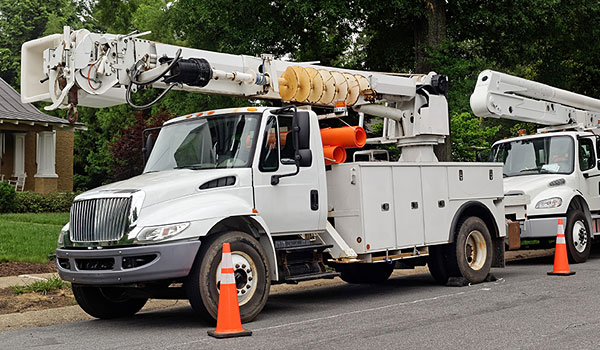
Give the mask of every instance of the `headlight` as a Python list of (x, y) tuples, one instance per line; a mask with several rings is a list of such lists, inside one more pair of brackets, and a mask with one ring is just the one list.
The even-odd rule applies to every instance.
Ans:
[(181, 223), (170, 225), (150, 227), (144, 228), (137, 236), (137, 240), (141, 242), (150, 242), (163, 240), (177, 235), (182, 232), (189, 227), (190, 224), (188, 222), (184, 223)]
[(545, 199), (538, 202), (535, 207), (537, 209), (543, 209), (556, 208), (561, 206), (562, 204), (562, 199), (558, 197), (552, 197), (554, 198)]
[(59, 234), (57, 244), (59, 247), (63, 247), (64, 245), (64, 236), (69, 233), (69, 223), (68, 223), (64, 225)]

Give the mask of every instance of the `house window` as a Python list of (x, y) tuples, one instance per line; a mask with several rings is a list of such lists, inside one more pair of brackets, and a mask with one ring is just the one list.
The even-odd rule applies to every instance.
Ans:
[(36, 160), (37, 166), (37, 172), (34, 177), (47, 177), (54, 178), (58, 177), (55, 171), (56, 147), (56, 131), (42, 131), (37, 134)]

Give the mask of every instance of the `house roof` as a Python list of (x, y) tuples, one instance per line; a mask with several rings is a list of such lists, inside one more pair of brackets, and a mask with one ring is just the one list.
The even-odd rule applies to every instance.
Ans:
[[(10, 85), (0, 78), (0, 121), (5, 120), (16, 122), (23, 122), (29, 124), (37, 124), (41, 123), (46, 124), (59, 124), (67, 126), (71, 123), (65, 119), (45, 114), (29, 103), (22, 103), (19, 93), (13, 89)], [(80, 127), (83, 124), (77, 123)]]

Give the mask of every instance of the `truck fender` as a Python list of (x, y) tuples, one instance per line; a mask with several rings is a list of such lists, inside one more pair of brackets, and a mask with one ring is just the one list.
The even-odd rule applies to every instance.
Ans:
[(505, 261), (504, 257), (505, 247), (504, 241), (505, 237), (500, 235), (500, 230), (492, 212), (485, 203), (477, 201), (468, 201), (470, 202), (463, 203), (456, 212), (450, 225), (449, 238), (448, 242), (451, 243), (454, 241), (454, 234), (462, 217), (466, 215), (479, 217), (484, 221), (490, 232), (492, 240), (492, 246), (493, 254), (492, 267), (505, 267)]
[(267, 256), (267, 259), (270, 266), (270, 277), (272, 281), (278, 280), (278, 274), (277, 261), (275, 249), (271, 234), (263, 218), (257, 215), (242, 215), (238, 216), (232, 216), (224, 218), (213, 225), (213, 227), (207, 232), (206, 236), (232, 230), (238, 230), (250, 234), (257, 239), (262, 246)]
[(577, 194), (570, 199), (569, 204), (567, 211), (573, 208), (582, 210), (587, 219), (588, 229), (592, 237), (594, 236), (594, 232), (592, 226), (592, 221), (591, 212), (587, 203), (581, 195)]

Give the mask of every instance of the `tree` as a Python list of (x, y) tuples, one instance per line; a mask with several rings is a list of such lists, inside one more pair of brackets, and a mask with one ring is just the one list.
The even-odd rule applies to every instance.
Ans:
[(84, 27), (81, 18), (85, 19), (85, 3), (81, 4), (74, 0), (15, 0), (13, 1), (0, 1), (0, 77), (18, 89), (20, 66), (20, 54), (21, 46), (24, 42), (57, 32), (62, 32), (62, 26), (68, 24), (75, 28)]

